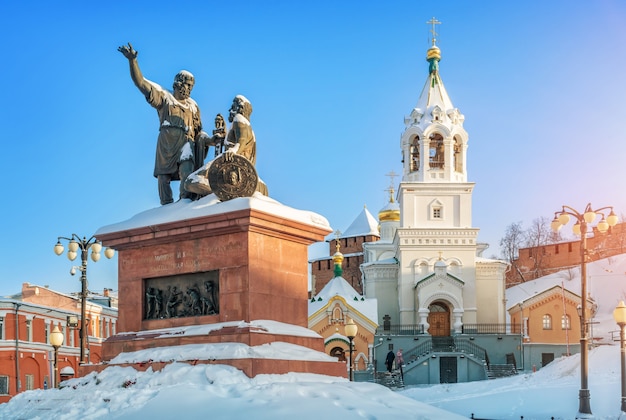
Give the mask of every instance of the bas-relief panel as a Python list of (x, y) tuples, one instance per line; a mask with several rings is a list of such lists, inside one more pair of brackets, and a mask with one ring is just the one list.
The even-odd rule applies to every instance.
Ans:
[(145, 297), (143, 307), (143, 316), (145, 320), (189, 317), (207, 315), (217, 315), (219, 311), (219, 270), (205, 272), (177, 275), (148, 279), (144, 279), (144, 285)]

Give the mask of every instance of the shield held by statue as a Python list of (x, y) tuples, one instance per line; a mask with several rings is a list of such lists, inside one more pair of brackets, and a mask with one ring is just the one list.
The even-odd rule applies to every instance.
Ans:
[(212, 191), (221, 201), (225, 201), (239, 197), (251, 197), (257, 189), (258, 177), (256, 170), (250, 161), (243, 156), (231, 153), (223, 153), (214, 160), (211, 164), (208, 171), (208, 177), (209, 185)]

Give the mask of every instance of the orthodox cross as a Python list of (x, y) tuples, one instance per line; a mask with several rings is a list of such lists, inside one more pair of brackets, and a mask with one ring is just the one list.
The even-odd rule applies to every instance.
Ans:
[(391, 318), (387, 313), (383, 318), (384, 323), (383, 321), (384, 330), (390, 330), (391, 324)]
[(390, 201), (393, 202), (394, 184), (394, 178), (398, 176), (393, 170), (392, 171), (385, 175), (386, 177), (387, 175), (390, 179), (390, 186), (385, 191), (389, 192), (390, 196)]
[(435, 46), (436, 42), (436, 38), (438, 34), (437, 34), (435, 25), (438, 25), (442, 23), (439, 21), (434, 17), (430, 20), (425, 23), (430, 24), (432, 25), (432, 29), (428, 32), (431, 32), (432, 34), (432, 45)]
[(340, 252), (340, 244), (339, 240), (342, 233), (341, 231), (337, 229), (334, 233), (335, 234), (336, 246), (336, 251), (339, 252)]

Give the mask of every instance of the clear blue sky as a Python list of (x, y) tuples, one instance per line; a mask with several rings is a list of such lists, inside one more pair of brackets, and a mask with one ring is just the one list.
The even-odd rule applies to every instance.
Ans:
[[(5, 47), (0, 73), (4, 86), (1, 104), (4, 173), (7, 177), (1, 222), (0, 296), (18, 292), (25, 281), (67, 292), (80, 290), (79, 278), (68, 275), (72, 263), (52, 252), (58, 236), (91, 236), (97, 229), (159, 205), (156, 182), (152, 175), (158, 123), (157, 115), (130, 81), (127, 61), (116, 49), (129, 40), (139, 52), (139, 62), (145, 76), (169, 89), (176, 72), (184, 68), (196, 74), (193, 96), (202, 109), (204, 125), (210, 129), (216, 112), (226, 113), (234, 95), (247, 95), (254, 108), (251, 120), (258, 142), (257, 170), (269, 187), (271, 197), (287, 205), (323, 214), (335, 229), (345, 230), (365, 204), (375, 216), (387, 201), (388, 171), (401, 172), (399, 143), (405, 117), (415, 105), (426, 78), (430, 17), (440, 20), (438, 45), (443, 53), (439, 71), (455, 106), (466, 116), (465, 127), (469, 134), (468, 177), (476, 186), (473, 197), (473, 225), (481, 229), (479, 240), (492, 244), (485, 256), (497, 254), (499, 241), (509, 223), (551, 216), (564, 203), (582, 210), (588, 201), (595, 206), (614, 205), (618, 213), (626, 213), (626, 135), (623, 125), (626, 118), (626, 1), (510, 1), (334, 1), (140, 2), (4, 2), (0, 8), (0, 36)], [(90, 290), (116, 289), (116, 263), (105, 259), (89, 265)]]

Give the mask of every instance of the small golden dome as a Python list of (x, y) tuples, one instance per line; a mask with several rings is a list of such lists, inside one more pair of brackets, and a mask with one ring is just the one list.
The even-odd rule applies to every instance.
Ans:
[(400, 221), (400, 209), (399, 205), (395, 202), (394, 197), (394, 191), (393, 187), (390, 187), (389, 192), (389, 202), (384, 208), (379, 211), (378, 216), (379, 222), (392, 221)]
[(427, 61), (429, 61), (432, 59), (441, 60), (441, 53), (440, 49), (436, 46), (433, 46), (427, 50)]
[(379, 212), (378, 217), (380, 222), (391, 221), (400, 221), (400, 213), (399, 209), (384, 209)]

